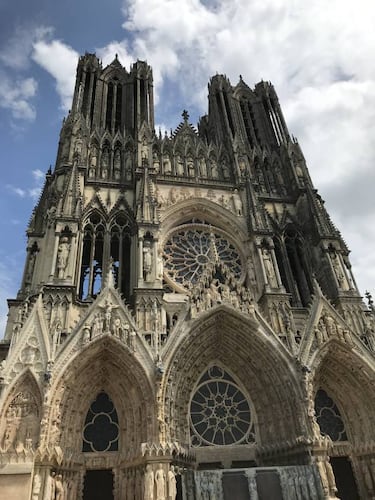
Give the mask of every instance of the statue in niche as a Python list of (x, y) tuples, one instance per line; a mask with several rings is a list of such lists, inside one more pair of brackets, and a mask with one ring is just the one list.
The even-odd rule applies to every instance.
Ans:
[(192, 157), (188, 157), (187, 160), (187, 168), (189, 177), (195, 177), (195, 172), (194, 161)]
[(271, 252), (269, 249), (265, 248), (262, 249), (262, 254), (264, 266), (268, 283), (269, 284), (271, 288), (277, 288), (278, 286)]
[(164, 155), (163, 167), (164, 173), (166, 175), (170, 175), (172, 171), (171, 166), (171, 162), (168, 154)]
[(349, 286), (344, 273), (342, 267), (339, 256), (338, 254), (334, 253), (331, 258), (332, 263), (335, 274), (336, 277), (340, 288), (345, 291), (349, 290)]
[(153, 263), (152, 252), (151, 244), (148, 240), (144, 242), (143, 253), (143, 272), (144, 276), (143, 277), (145, 281), (150, 281), (151, 277)]
[(152, 467), (149, 463), (146, 467), (146, 469), (144, 477), (144, 499), (147, 500), (154, 500), (154, 474), (152, 468)]
[(106, 179), (108, 178), (109, 158), (109, 151), (108, 147), (105, 147), (103, 150), (102, 155), (101, 162), (102, 172), (102, 176), (101, 174), (102, 179)]
[(162, 280), (163, 278), (163, 253), (162, 249), (160, 249), (158, 250), (157, 263), (157, 279)]
[(242, 177), (243, 176), (244, 176), (246, 169), (246, 163), (244, 158), (242, 157), (240, 157), (238, 161), (239, 169)]
[(159, 463), (159, 466), (155, 474), (156, 492), (156, 500), (166, 500), (166, 480), (165, 473), (163, 469), (163, 465)]
[(211, 178), (216, 179), (217, 179), (219, 175), (218, 174), (218, 168), (217, 163), (215, 159), (211, 159), (210, 162), (210, 166)]
[(120, 180), (121, 176), (121, 153), (119, 149), (116, 149), (114, 155), (114, 176), (115, 180)]
[(35, 473), (33, 478), (32, 495), (32, 500), (38, 500), (41, 489), (41, 478), (39, 474), (37, 473)]
[(98, 151), (96, 146), (93, 145), (91, 149), (90, 161), (89, 168), (89, 178), (93, 178), (96, 176), (97, 162)]
[(55, 500), (65, 500), (65, 492), (64, 485), (61, 474), (57, 474), (55, 478)]
[(45, 490), (43, 500), (55, 500), (55, 478), (56, 474), (53, 470), (50, 475), (48, 475), (46, 479)]
[(73, 156), (73, 160), (75, 164), (82, 164), (83, 142), (80, 136), (79, 135), (75, 143), (74, 148)]
[(233, 194), (232, 197), (232, 202), (234, 211), (237, 216), (241, 216), (243, 215), (242, 208), (242, 202), (239, 194), (237, 189), (235, 189)]
[(132, 154), (128, 149), (125, 154), (125, 175), (126, 181), (131, 181), (132, 179)]
[(168, 480), (168, 500), (175, 500), (177, 495), (177, 490), (175, 472), (174, 467), (172, 464), (169, 470), (167, 478)]
[(184, 176), (185, 175), (184, 166), (184, 162), (181, 156), (179, 155), (177, 155), (176, 160), (176, 175), (180, 176)]
[(70, 245), (69, 240), (65, 235), (60, 238), (60, 242), (58, 247), (57, 258), (57, 264), (58, 278), (62, 280), (65, 276), (65, 271), (67, 267), (70, 249)]
[(154, 168), (156, 173), (158, 173), (160, 169), (160, 164), (158, 155), (157, 151), (154, 151), (153, 154), (153, 168)]
[(25, 279), (25, 283), (30, 284), (32, 280), (33, 275), (36, 261), (37, 249), (30, 248), (30, 252), (29, 259)]
[(207, 176), (207, 171), (206, 162), (204, 158), (200, 158), (199, 161), (199, 166), (200, 176), (206, 178)]
[(146, 136), (145, 138), (144, 136), (141, 148), (141, 156), (142, 164), (146, 162), (147, 161), (149, 156), (148, 152), (148, 148)]
[(227, 163), (226, 160), (223, 160), (222, 164), (222, 168), (223, 176), (224, 180), (229, 180), (230, 178), (230, 171)]

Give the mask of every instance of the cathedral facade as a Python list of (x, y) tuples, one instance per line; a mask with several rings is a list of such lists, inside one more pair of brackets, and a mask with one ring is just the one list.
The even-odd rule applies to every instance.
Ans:
[(152, 69), (140, 60), (127, 71), (117, 59), (104, 68), (93, 53), (79, 59), (72, 109), (62, 125), (55, 168), (48, 171), (43, 191), (27, 227), (27, 256), (18, 297), (9, 301), (9, 317), (1, 348), (0, 389), (0, 498), (6, 500), (274, 500), (375, 498), (375, 323), (372, 303), (364, 305), (352, 274), (348, 249), (311, 180), (299, 143), (289, 134), (273, 85), (262, 81), (252, 89), (241, 79), (234, 87), (225, 76), (215, 75), (208, 84), (208, 113), (193, 127), (185, 110), (180, 125), (170, 134), (155, 133)]

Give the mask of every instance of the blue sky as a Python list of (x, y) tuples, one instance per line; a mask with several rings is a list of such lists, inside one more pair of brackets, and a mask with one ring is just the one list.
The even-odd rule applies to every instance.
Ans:
[(15, 297), (23, 270), (26, 243), (25, 229), (45, 174), (50, 164), (54, 165), (61, 122), (69, 109), (78, 54), (95, 51), (106, 65), (118, 53), (121, 62), (127, 67), (138, 58), (145, 59), (153, 66), (156, 98), (156, 123), (164, 128), (176, 128), (183, 108), (188, 108), (193, 124), (207, 109), (207, 82), (215, 72), (227, 74), (234, 84), (241, 73), (250, 87), (262, 79), (274, 82), (290, 130), (298, 139), (304, 151), (313, 181), (326, 201), (326, 205), (352, 251), (351, 259), (361, 292), (367, 289), (375, 293), (375, 208), (374, 197), (375, 175), (375, 34), (375, 3), (371, 0), (360, 0), (355, 3), (347, 0), (230, 0), (107, 0), (103, 2), (92, 0), (53, 2), (49, 0), (0, 0), (0, 164), (2, 181), (0, 185), (0, 279), (0, 338), (4, 329), (6, 314), (6, 298)]

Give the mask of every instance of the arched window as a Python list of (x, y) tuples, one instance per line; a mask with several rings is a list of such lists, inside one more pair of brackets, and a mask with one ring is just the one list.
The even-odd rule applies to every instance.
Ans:
[(98, 394), (95, 400), (91, 404), (86, 416), (83, 432), (83, 436), (82, 452), (95, 452), (118, 451), (119, 428), (118, 421), (118, 415), (113, 403), (107, 394), (103, 391)]
[(110, 224), (106, 224), (102, 217), (97, 212), (93, 212), (89, 217), (84, 227), (79, 294), (80, 299), (86, 299), (95, 298), (103, 286), (103, 278), (112, 266), (116, 286), (125, 296), (128, 300), (130, 295), (130, 282), (129, 277), (131, 245), (131, 235), (129, 219), (127, 218), (125, 213), (120, 213), (116, 217)]
[(191, 442), (193, 446), (213, 446), (240, 444), (247, 444), (255, 441), (253, 416), (250, 402), (234, 379), (221, 367), (214, 365), (207, 370), (200, 379), (193, 394), (190, 405), (190, 426)]
[(318, 389), (315, 399), (315, 411), (317, 420), (322, 434), (327, 435), (334, 441), (344, 441), (348, 440), (345, 428), (339, 409), (332, 399), (323, 389)]

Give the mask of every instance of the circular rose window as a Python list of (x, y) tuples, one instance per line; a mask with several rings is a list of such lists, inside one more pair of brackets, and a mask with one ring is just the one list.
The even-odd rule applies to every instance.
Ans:
[(201, 379), (193, 395), (190, 406), (191, 438), (192, 446), (223, 445), (228, 445), (254, 442), (254, 434), (250, 404), (243, 392), (234, 381), (222, 368), (215, 366), (209, 369)]
[(235, 277), (239, 279), (241, 276), (241, 258), (239, 253), (234, 244), (229, 241), (224, 232), (216, 228), (211, 228), (203, 224), (201, 225), (186, 225), (179, 228), (170, 235), (164, 246), (164, 268), (166, 280), (170, 282), (169, 284), (177, 284), (187, 289), (198, 280), (206, 266), (211, 262), (220, 261), (226, 264)]

